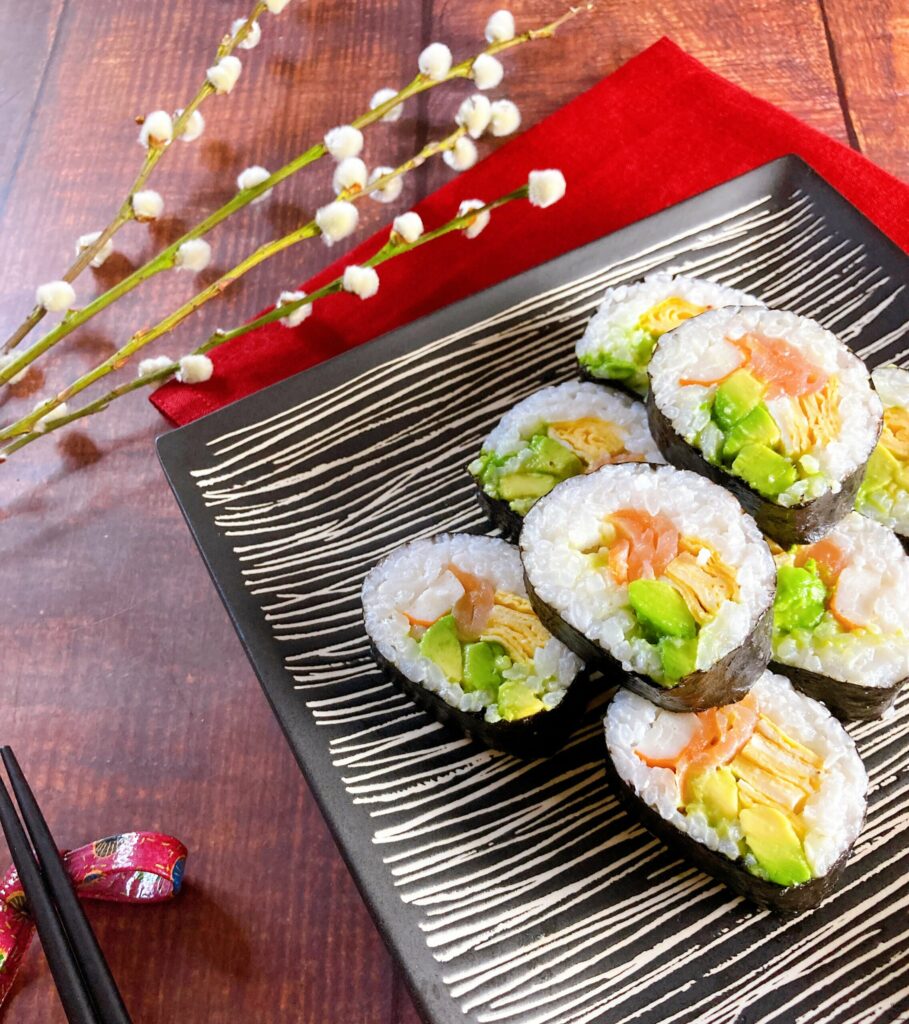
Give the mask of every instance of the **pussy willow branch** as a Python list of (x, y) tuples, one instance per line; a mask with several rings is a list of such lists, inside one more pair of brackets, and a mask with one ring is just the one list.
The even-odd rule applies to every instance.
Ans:
[[(147, 345), (173, 330), (204, 305), (223, 294), (225, 290), (251, 270), (275, 255), (321, 233), (315, 221), (311, 220), (289, 233), (262, 245), (251, 254), (152, 327), (140, 329), (122, 346), (107, 359), (84, 374), (53, 397), (41, 403), (32, 411), (0, 431), (0, 441), (31, 432), (40, 419), (97, 381), (123, 366), (130, 358)], [(431, 157), (449, 150), (466, 132), (465, 127), (458, 127), (446, 137), (428, 144), (416, 154), (394, 169), (362, 188), (342, 191), (341, 198), (353, 202), (380, 190), (422, 164)]]
[[(107, 307), (148, 279), (174, 266), (178, 249), (184, 242), (204, 236), (215, 227), (258, 197), (324, 156), (326, 152), (325, 142), (320, 142), (297, 156), (272, 174), (258, 186), (242, 191), (143, 265), (82, 308), (68, 315), (55, 327), (0, 371), (0, 385), (6, 384), (46, 351)], [(386, 102), (362, 114), (351, 122), (354, 127), (363, 128), (373, 124), (408, 99), (457, 78), (468, 78), (479, 53), (452, 67), (445, 79), (434, 81), (420, 74)], [(524, 43), (552, 37), (565, 22), (582, 12), (593, 9), (593, 2), (577, 7), (573, 7), (549, 24), (517, 35), (513, 39), (490, 44), (480, 53), (493, 55)]]
[[(83, 406), (52, 421), (41, 431), (33, 430), (17, 438), (0, 451), (0, 462), (4, 461), (16, 451), (53, 432), (76, 421), (104, 411), (116, 400), (142, 388), (162, 383), (179, 370), (179, 362), (173, 362), (159, 370), (125, 382)], [(477, 209), (456, 217), (437, 228), (425, 233), (410, 244), (395, 235), (373, 256), (364, 262), (364, 266), (375, 267), (448, 234), (466, 228), (483, 212), (494, 210), (513, 201), (527, 197), (528, 189), (525, 185)], [(312, 304), (328, 295), (342, 291), (343, 274), (333, 281), (295, 302), (283, 304), (249, 322), (227, 331), (219, 330), (212, 333), (207, 340), (193, 350), (192, 355), (203, 355), (226, 343), (282, 318), (303, 306)]]
[[(83, 249), (62, 276), (63, 280), (73, 283), (105, 245), (128, 222), (134, 218), (132, 196), (143, 189), (160, 160), (169, 146), (150, 144), (139, 172), (116, 213), (95, 242)], [(217, 49), (215, 61), (230, 54), (244, 40), (267, 6), (264, 0), (257, 0), (243, 24), (231, 35), (226, 35)], [(216, 89), (206, 79), (196, 94), (174, 121), (173, 136), (174, 142), (182, 135), (191, 116)], [(37, 325), (47, 312), (44, 308), (36, 305), (27, 317), (12, 333), (3, 346), (3, 352), (11, 352)]]

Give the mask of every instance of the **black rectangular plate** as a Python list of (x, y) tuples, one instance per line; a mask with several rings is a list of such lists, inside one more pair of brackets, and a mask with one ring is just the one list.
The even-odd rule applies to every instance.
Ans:
[(662, 269), (708, 276), (822, 321), (872, 363), (903, 359), (909, 347), (909, 259), (802, 162), (785, 157), (159, 438), (159, 454), (200, 549), (281, 725), (386, 941), (401, 961), (421, 1011), (432, 1024), (511, 1024), (801, 1022), (808, 1024), (909, 1020), (908, 698), (903, 696), (892, 719), (852, 727), (871, 779), (869, 816), (838, 893), (815, 912), (785, 923), (753, 908), (672, 855), (620, 810), (603, 777), (602, 700), (595, 702), (567, 748), (554, 758), (526, 764), (486, 750), (430, 720), (380, 677), (368, 654), (357, 595), (365, 571), (400, 541), (442, 530), (487, 530), (464, 468), (487, 431), (508, 407), (540, 386), (573, 376), (573, 345), (606, 287)]

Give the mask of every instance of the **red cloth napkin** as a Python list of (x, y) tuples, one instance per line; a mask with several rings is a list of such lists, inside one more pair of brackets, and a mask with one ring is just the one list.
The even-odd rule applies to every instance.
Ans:
[[(531, 169), (558, 166), (566, 176), (569, 191), (561, 202), (543, 212), (518, 202), (494, 213), (490, 226), (474, 241), (456, 233), (382, 266), (380, 293), (366, 302), (344, 292), (316, 303), (312, 316), (295, 330), (271, 324), (214, 351), (215, 374), (203, 385), (164, 384), (150, 400), (170, 419), (180, 425), (348, 349), (787, 153), (799, 154), (902, 247), (909, 250), (909, 188), (856, 152), (713, 73), (667, 39), (662, 39), (586, 92), (430, 196), (416, 208), (429, 228), (447, 221), (464, 198), (490, 200), (523, 182)], [(387, 237), (387, 227), (303, 285), (308, 292), (336, 278), (346, 265), (372, 255)]]

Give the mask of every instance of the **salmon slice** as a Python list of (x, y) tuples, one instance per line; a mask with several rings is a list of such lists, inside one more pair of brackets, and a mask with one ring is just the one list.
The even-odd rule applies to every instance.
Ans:
[(466, 640), (476, 640), (485, 628), (490, 616), (495, 599), (495, 587), (491, 581), (462, 570), (450, 562), (447, 569), (453, 574), (464, 589), (464, 592), (451, 609), (460, 636)]
[(834, 588), (841, 573), (848, 563), (848, 556), (833, 538), (827, 537), (815, 543), (802, 547), (798, 551), (795, 558), (796, 567), (803, 567), (810, 559), (816, 561), (820, 577), (828, 589)]
[(688, 745), (679, 755), (674, 767), (683, 799), (688, 799), (687, 787), (689, 779), (710, 768), (731, 762), (753, 735), (758, 721), (758, 712), (754, 697), (750, 694), (735, 704), (700, 712), (697, 716), (701, 727)]
[(606, 517), (616, 532), (616, 539), (609, 551), (607, 564), (616, 582), (624, 584), (640, 579), (652, 579), (660, 576), (679, 551), (679, 537), (678, 530), (669, 518), (661, 514), (653, 515), (638, 509), (621, 509)]

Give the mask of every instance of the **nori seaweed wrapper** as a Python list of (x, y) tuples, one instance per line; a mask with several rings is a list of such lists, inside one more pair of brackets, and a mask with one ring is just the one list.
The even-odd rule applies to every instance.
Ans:
[(578, 375), (581, 380), (619, 391), (639, 402), (645, 401), (645, 397), (641, 392), (636, 390), (626, 383), (618, 379), (597, 377), (579, 362), (577, 362)]
[(733, 493), (745, 510), (753, 516), (762, 532), (784, 547), (812, 542), (821, 538), (852, 509), (865, 472), (865, 462), (844, 479), (839, 493), (829, 492), (808, 502), (786, 508), (763, 497), (743, 480), (708, 462), (700, 451), (682, 438), (659, 408), (650, 392), (646, 402), (650, 431), (660, 451), (670, 464), (699, 473)]
[(889, 686), (868, 686), (856, 683), (840, 681), (800, 667), (773, 661), (771, 670), (787, 676), (795, 687), (807, 695), (823, 703), (841, 720), (870, 720), (880, 718), (893, 705), (900, 690), (908, 681), (904, 678)]
[(632, 786), (620, 777), (607, 749), (605, 758), (607, 779), (624, 807), (632, 817), (639, 820), (644, 827), (673, 850), (683, 856), (704, 872), (718, 879), (739, 895), (762, 907), (784, 916), (791, 916), (817, 907), (835, 888), (851, 853), (851, 845), (837, 860), (825, 875), (798, 885), (784, 887), (752, 874), (744, 866), (721, 853), (710, 850), (707, 846), (677, 829), (639, 797)]
[(538, 596), (525, 572), (525, 584), (531, 605), (545, 627), (583, 660), (589, 667), (603, 672), (607, 680), (623, 685), (661, 707), (671, 711), (694, 712), (734, 703), (744, 698), (767, 667), (771, 654), (771, 637), (773, 617), (773, 594), (745, 641), (707, 669), (683, 677), (674, 687), (667, 688), (646, 677), (625, 671), (618, 659), (569, 623), (554, 609)]
[(514, 543), (517, 542), (523, 522), (523, 517), (512, 509), (507, 501), (493, 497), (486, 493), (479, 482), (475, 481), (476, 486), (477, 500), (483, 511), (494, 525), (500, 530), (504, 538)]
[(421, 684), (410, 679), (393, 663), (383, 656), (370, 640), (372, 654), (388, 680), (398, 686), (405, 694), (442, 724), (456, 727), (491, 748), (523, 758), (532, 759), (556, 753), (564, 744), (582, 716), (592, 692), (590, 673), (583, 667), (568, 687), (562, 700), (556, 707), (513, 722), (503, 721), (492, 723), (485, 721), (484, 712), (467, 712), (453, 706)]

